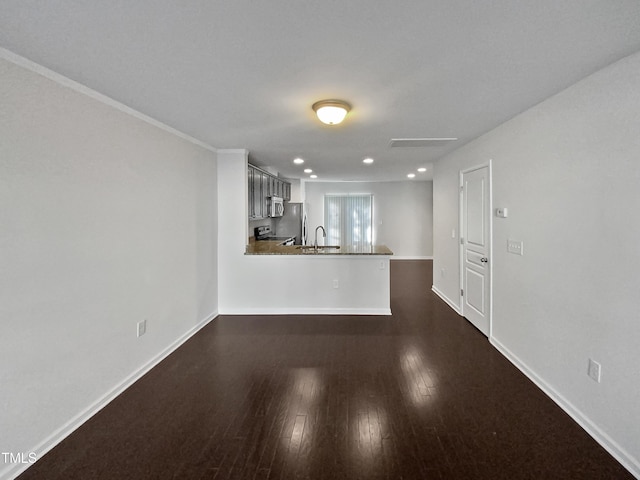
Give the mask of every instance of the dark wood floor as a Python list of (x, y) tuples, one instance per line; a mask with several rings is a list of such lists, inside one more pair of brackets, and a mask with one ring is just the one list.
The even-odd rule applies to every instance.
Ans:
[(622, 479), (633, 477), (489, 344), (486, 338), (431, 293), (431, 261), (395, 261), (391, 263), (393, 317), (301, 316), (223, 316), (219, 317), (20, 476), (20, 480), (51, 479), (461, 479)]

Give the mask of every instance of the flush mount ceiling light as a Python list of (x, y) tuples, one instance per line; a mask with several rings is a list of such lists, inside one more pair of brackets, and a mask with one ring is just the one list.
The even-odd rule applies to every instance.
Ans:
[(304, 162), (305, 161), (301, 158), (296, 158), (293, 160), (294, 164), (303, 164)]
[(363, 163), (368, 164), (372, 164), (374, 161), (374, 159), (370, 158), (365, 158), (363, 161)]
[(311, 177), (309, 178), (314, 179), (318, 178), (317, 175), (313, 174), (309, 176)]
[(414, 173), (410, 173), (406, 176), (409, 178), (414, 178), (415, 176), (415, 174)]
[(416, 170), (421, 173), (422, 173), (426, 172), (427, 168), (423, 167), (421, 167)]
[(341, 123), (351, 108), (351, 107), (348, 103), (341, 100), (324, 100), (316, 102), (312, 105), (312, 109), (315, 111), (320, 121), (328, 125), (335, 125)]
[(305, 170), (304, 168), (304, 173), (305, 173), (309, 174), (313, 172), (314, 171), (310, 168), (306, 168)]

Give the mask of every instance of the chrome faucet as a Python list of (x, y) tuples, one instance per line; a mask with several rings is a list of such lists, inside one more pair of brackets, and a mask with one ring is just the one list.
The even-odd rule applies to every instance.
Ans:
[(318, 230), (321, 229), (322, 231), (323, 237), (326, 238), (326, 232), (323, 226), (321, 226), (321, 225), (317, 227), (315, 231), (315, 242), (314, 247), (316, 251), (318, 248), (318, 238), (317, 240)]

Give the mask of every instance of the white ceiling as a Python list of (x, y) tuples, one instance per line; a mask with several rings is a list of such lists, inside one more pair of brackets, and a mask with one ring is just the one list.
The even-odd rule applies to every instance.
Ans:
[[(407, 0), (403, 1), (369, 0), (226, 0), (94, 0), (0, 0), (0, 46), (47, 67), (218, 148), (248, 148), (253, 163), (274, 167), (287, 177), (304, 177), (303, 167), (313, 168), (322, 180), (406, 180), (406, 174), (433, 161), (595, 71), (640, 49), (640, 2), (636, 0)], [(354, 108), (342, 126), (326, 127), (316, 120), (310, 105), (326, 97), (350, 101)], [(431, 147), (388, 148), (391, 138), (458, 137), (458, 142)], [(298, 155), (307, 161), (304, 166), (294, 166), (291, 160)], [(370, 167), (361, 163), (368, 155), (376, 160)], [(430, 169), (416, 179), (431, 177)]]

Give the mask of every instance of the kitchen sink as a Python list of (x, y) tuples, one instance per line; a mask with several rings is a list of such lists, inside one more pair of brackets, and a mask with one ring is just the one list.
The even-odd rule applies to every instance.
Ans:
[(336, 250), (340, 248), (340, 246), (330, 246), (332, 245), (324, 246), (325, 245), (316, 247), (305, 245), (306, 246), (298, 246), (295, 248), (302, 250), (302, 253), (308, 254), (327, 253), (331, 252), (332, 250)]

